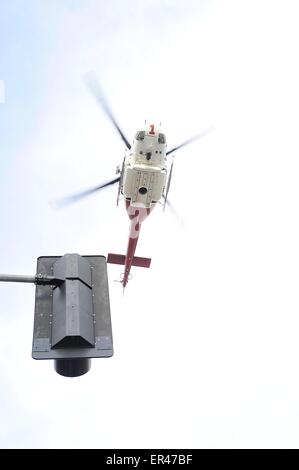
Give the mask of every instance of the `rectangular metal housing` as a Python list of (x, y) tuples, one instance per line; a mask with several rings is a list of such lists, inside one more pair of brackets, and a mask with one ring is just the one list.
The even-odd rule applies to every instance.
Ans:
[(54, 256), (48, 257), (42, 256), (37, 259), (37, 273), (52, 275), (65, 278), (65, 282), (59, 287), (36, 285), (35, 310), (32, 355), (33, 359), (64, 359), (102, 357), (109, 357), (113, 355), (113, 345), (106, 261), (105, 256), (83, 256), (66, 254), (62, 257)]

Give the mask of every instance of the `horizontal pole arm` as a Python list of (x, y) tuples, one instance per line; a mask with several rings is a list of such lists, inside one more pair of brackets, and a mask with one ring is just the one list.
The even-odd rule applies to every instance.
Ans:
[(66, 280), (43, 274), (37, 274), (34, 276), (16, 275), (0, 274), (0, 282), (14, 282), (29, 283), (33, 283), (37, 285), (60, 285)]
[(35, 276), (14, 275), (3, 274), (0, 274), (0, 281), (3, 282), (16, 282), (31, 283), (35, 283)]

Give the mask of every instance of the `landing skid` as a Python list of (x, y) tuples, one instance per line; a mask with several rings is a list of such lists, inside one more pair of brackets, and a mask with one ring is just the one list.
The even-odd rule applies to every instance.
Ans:
[(172, 161), (171, 165), (168, 179), (165, 194), (163, 196), (164, 200), (163, 211), (165, 211), (165, 207), (167, 202), (168, 194), (170, 187), (170, 186), (172, 175), (174, 161)]

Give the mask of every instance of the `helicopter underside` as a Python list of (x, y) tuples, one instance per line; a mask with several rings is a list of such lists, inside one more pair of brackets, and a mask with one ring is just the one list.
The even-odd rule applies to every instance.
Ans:
[(131, 206), (136, 207), (141, 207), (150, 208), (155, 203), (161, 199), (164, 191), (166, 179), (166, 170), (158, 167), (143, 165), (128, 166), (125, 169), (123, 178), (122, 191), (126, 199), (130, 199)]

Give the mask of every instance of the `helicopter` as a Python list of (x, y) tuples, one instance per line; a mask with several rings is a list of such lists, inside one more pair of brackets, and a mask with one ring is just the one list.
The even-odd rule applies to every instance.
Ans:
[(85, 84), (104, 112), (120, 136), (126, 147), (126, 151), (121, 166), (116, 169), (116, 177), (100, 185), (60, 200), (61, 205), (69, 204), (109, 186), (118, 184), (117, 201), (118, 206), (121, 196), (124, 200), (126, 209), (130, 220), (129, 234), (126, 254), (108, 253), (107, 262), (124, 266), (124, 271), (120, 278), (124, 290), (130, 278), (132, 266), (149, 268), (151, 264), (151, 258), (135, 256), (136, 249), (142, 223), (151, 213), (157, 204), (163, 204), (163, 211), (168, 203), (169, 206), (168, 195), (172, 178), (173, 166), (173, 157), (169, 165), (169, 156), (173, 156), (176, 151), (213, 131), (216, 128), (212, 126), (167, 151), (166, 137), (160, 124), (146, 124), (136, 132), (132, 145), (128, 140), (116, 120), (104, 96), (95, 73), (90, 72), (83, 77)]

